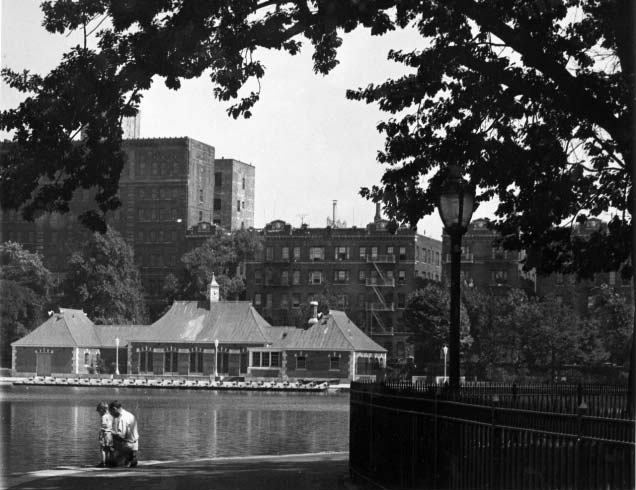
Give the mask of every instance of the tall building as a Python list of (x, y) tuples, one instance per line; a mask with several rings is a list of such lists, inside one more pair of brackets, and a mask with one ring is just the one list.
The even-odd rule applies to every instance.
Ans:
[[(216, 160), (214, 147), (187, 137), (175, 138), (153, 138), (124, 140), (123, 146), (127, 159), (121, 174), (119, 194), (123, 204), (117, 211), (107, 216), (107, 222), (120, 233), (133, 248), (146, 294), (151, 302), (159, 294), (165, 275), (176, 269), (180, 256), (201, 242), (201, 237), (207, 233), (211, 234), (217, 226), (230, 230), (253, 227), (255, 174), (255, 167), (235, 160)], [(91, 204), (92, 191), (80, 189), (75, 193), (70, 212), (63, 215), (55, 214), (44, 216), (34, 222), (23, 222), (17, 212), (3, 212), (1, 218), (0, 241), (10, 240), (19, 242), (29, 249), (41, 252), (49, 269), (60, 274), (65, 273), (68, 256), (88, 233), (77, 220), (77, 216)], [(231, 197), (235, 205), (221, 205), (221, 214), (214, 211), (216, 199), (227, 199)], [(219, 174), (223, 175), (222, 179), (215, 178)]]
[(342, 310), (373, 339), (387, 349), (389, 359), (404, 361), (411, 355), (401, 323), (401, 318), (408, 294), (415, 290), (417, 277), (440, 281), (441, 274), (441, 242), (408, 229), (399, 229), (394, 235), (386, 229), (387, 222), (376, 216), (376, 221), (365, 228), (309, 228), (306, 224), (297, 229), (281, 220), (270, 222), (261, 232), (263, 241), (262, 256), (247, 265), (247, 294), (258, 311), (276, 326), (293, 324), (302, 306), (323, 296), (335, 303), (331, 307)]
[[(489, 228), (487, 219), (477, 219), (469, 224), (467, 232), (462, 238), (461, 269), (461, 278), (463, 286), (480, 288), (481, 290), (502, 291), (512, 288), (534, 289), (534, 273), (527, 273), (522, 270), (522, 261), (524, 257), (522, 252), (504, 250), (496, 242), (500, 235), (495, 231)], [(442, 275), (445, 281), (450, 277), (451, 257), (450, 236), (444, 232), (442, 242), (442, 248), (443, 260)]]

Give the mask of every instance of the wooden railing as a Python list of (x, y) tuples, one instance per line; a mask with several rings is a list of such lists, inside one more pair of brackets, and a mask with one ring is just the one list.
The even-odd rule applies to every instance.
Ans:
[[(634, 420), (626, 412), (626, 405), (615, 401), (616, 396), (627, 397), (624, 389), (610, 387), (482, 385), (462, 388), (456, 393), (435, 385), (414, 385), (403, 383), (356, 383), (351, 384), (350, 445), (350, 465), (352, 475), (388, 488), (482, 489), (634, 489)], [(616, 417), (598, 416), (598, 413), (612, 414)]]

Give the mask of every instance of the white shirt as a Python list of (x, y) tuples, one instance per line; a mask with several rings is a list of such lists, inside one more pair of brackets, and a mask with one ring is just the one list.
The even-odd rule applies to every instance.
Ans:
[(121, 409), (120, 415), (113, 420), (113, 434), (114, 434), (122, 438), (125, 446), (130, 449), (136, 451), (138, 450), (138, 438), (139, 438), (136, 419), (133, 414), (123, 409)]

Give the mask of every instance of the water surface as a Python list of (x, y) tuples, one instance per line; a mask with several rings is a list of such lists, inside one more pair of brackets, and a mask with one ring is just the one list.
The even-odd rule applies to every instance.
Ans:
[(0, 387), (0, 416), (2, 471), (5, 475), (68, 465), (92, 465), (99, 461), (98, 441), (99, 417), (95, 409), (98, 402), (117, 399), (138, 418), (140, 437), (140, 460), (180, 460), (232, 456), (292, 454), (331, 451), (348, 451), (349, 394), (249, 392), (227, 392), (129, 388), (48, 387), (4, 385)]

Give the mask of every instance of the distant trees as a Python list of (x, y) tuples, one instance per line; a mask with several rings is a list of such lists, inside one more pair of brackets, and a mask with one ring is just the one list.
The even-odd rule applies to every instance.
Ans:
[[(415, 291), (407, 298), (406, 307), (403, 314), (403, 321), (407, 331), (411, 332), (410, 340), (414, 345), (414, 361), (416, 365), (420, 365), (424, 362), (439, 358), (439, 353), (444, 345), (448, 344), (450, 296), (447, 289), (435, 283), (429, 283)], [(460, 341), (463, 353), (467, 351), (473, 340), (470, 334), (470, 324), (466, 309), (462, 307), (460, 314)]]
[(5, 242), (0, 245), (0, 366), (7, 367), (11, 365), (11, 342), (19, 339), (41, 324), (47, 317), (47, 311), (51, 306), (51, 293), (56, 284), (53, 275), (43, 264), (41, 255), (24, 249), (20, 244), (13, 242)]
[[(631, 332), (631, 306), (626, 298), (606, 288), (596, 297), (595, 304), (585, 317), (578, 316), (573, 307), (554, 298), (528, 297), (524, 291), (516, 289), (494, 293), (466, 288), (463, 292), (461, 317), (463, 362), (470, 364), (472, 372), (482, 379), (516, 378), (537, 375), (552, 379), (563, 371), (564, 367), (576, 365), (597, 366), (609, 361), (626, 367), (629, 356), (629, 343)], [(409, 297), (403, 318), (405, 326), (412, 334), (411, 339), (415, 345), (416, 365), (421, 366), (426, 363), (439, 362), (441, 347), (448, 342), (448, 292), (437, 284), (429, 283), (418, 289)]]
[(71, 254), (68, 264), (68, 270), (63, 285), (64, 304), (69, 307), (80, 308), (97, 324), (141, 324), (146, 322), (146, 309), (139, 272), (134, 262), (134, 252), (117, 231), (108, 228), (106, 233), (93, 233), (88, 240), (81, 245), (80, 249)]
[(168, 274), (164, 280), (162, 291), (165, 300), (168, 304), (175, 300), (201, 300), (207, 298), (207, 290), (213, 274), (220, 287), (220, 298), (228, 300), (234, 300), (243, 299), (246, 288), (244, 274), (241, 268), (245, 261), (254, 260), (261, 247), (260, 239), (256, 234), (242, 229), (229, 234), (214, 235), (198, 247), (184, 254), (181, 259), (181, 266), (175, 274)]

